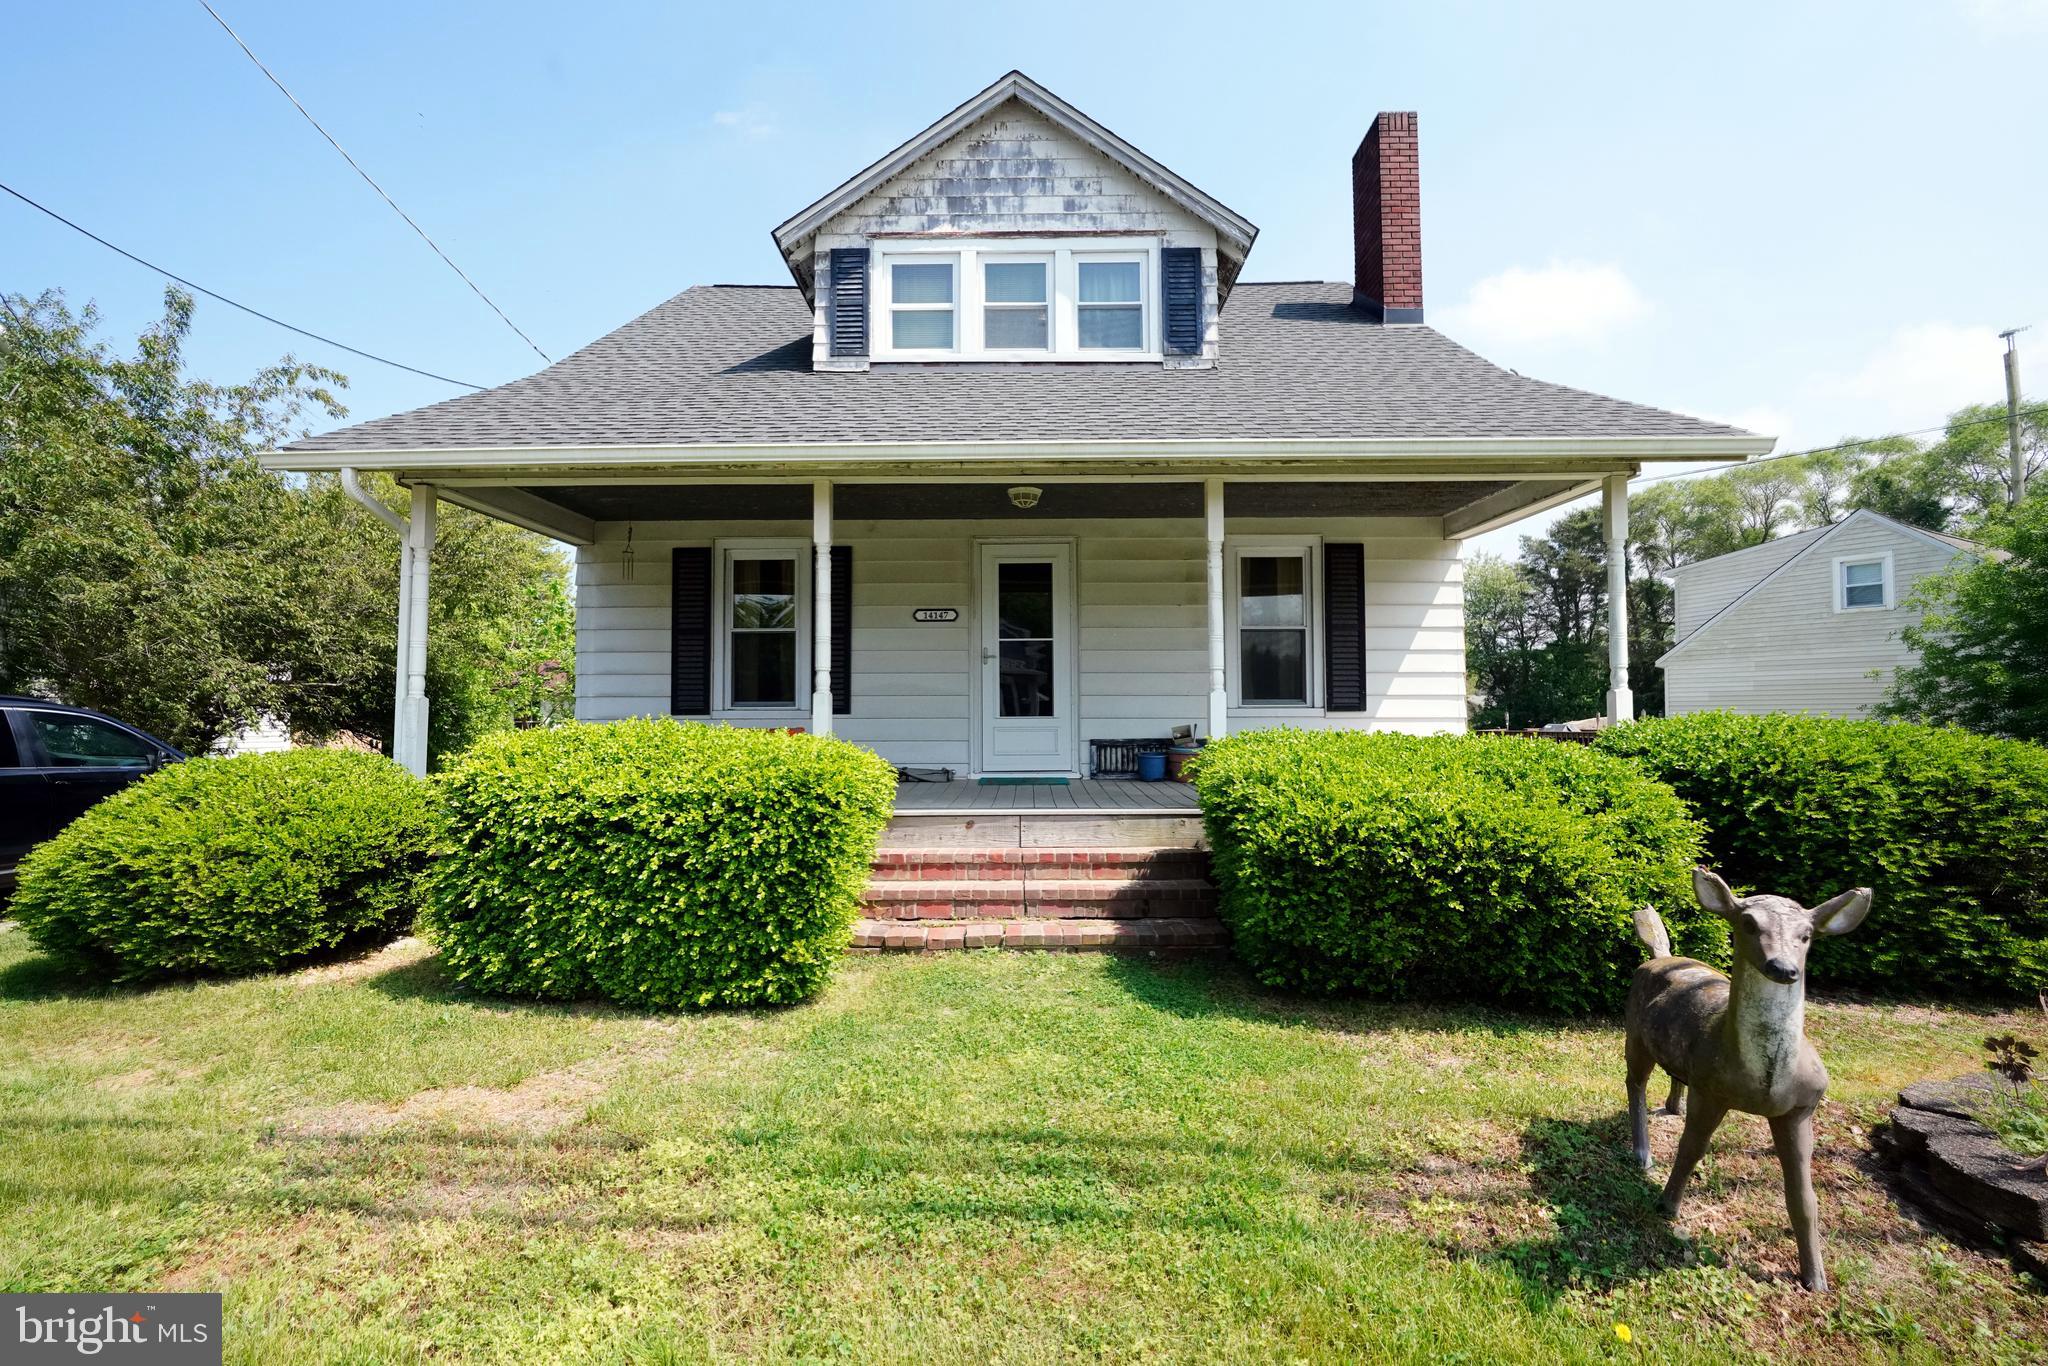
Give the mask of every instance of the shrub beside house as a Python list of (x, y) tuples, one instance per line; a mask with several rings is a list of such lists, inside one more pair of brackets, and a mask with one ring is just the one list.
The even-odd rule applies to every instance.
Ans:
[(1615, 1007), (1643, 954), (1632, 930), (1632, 911), (1646, 901), (1659, 907), (1681, 950), (1712, 961), (1726, 957), (1726, 927), (1692, 901), (1688, 871), (1701, 852), (1701, 829), (1671, 790), (1625, 762), (1578, 747), (1504, 738), (1475, 739), (1282, 730), (1236, 735), (1207, 748), (1196, 776), (1223, 909), (1241, 958), (1268, 985), (1302, 991), (1476, 1000), (1576, 1012)]
[(451, 843), (433, 870), (423, 923), (452, 975), (480, 989), (509, 995), (561, 999), (598, 997), (649, 1008), (787, 1004), (815, 993), (846, 948), (877, 840), (893, 806), (895, 771), (870, 751), (829, 738), (640, 718), (495, 735), (470, 750), (440, 781), (450, 816)]
[(1705, 824), (1712, 863), (1733, 883), (1814, 904), (1853, 885), (1873, 886), (1875, 906), (1859, 933), (1818, 943), (1811, 959), (1817, 979), (1830, 985), (1919, 992), (2030, 993), (2048, 987), (2048, 751), (2029, 743), (1991, 739), (1954, 729), (1808, 716), (1703, 713), (1641, 722), (1602, 733), (1595, 746), (1672, 785)]

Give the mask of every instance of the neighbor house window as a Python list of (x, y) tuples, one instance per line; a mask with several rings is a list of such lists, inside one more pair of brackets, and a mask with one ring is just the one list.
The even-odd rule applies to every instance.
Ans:
[(1237, 700), (1243, 706), (1306, 706), (1311, 700), (1312, 619), (1309, 594), (1311, 555), (1306, 548), (1244, 548), (1235, 553), (1235, 620), (1238, 673)]
[(726, 552), (724, 604), (726, 699), (732, 709), (793, 709), (797, 706), (805, 653), (802, 621), (807, 605), (803, 572), (803, 551), (738, 549)]
[(1890, 565), (1887, 557), (1859, 560), (1841, 560), (1837, 562), (1838, 590), (1838, 609), (1885, 608), (1890, 605)]
[(1144, 348), (1143, 303), (1144, 266), (1141, 259), (1082, 259), (1077, 261), (1077, 325), (1079, 346), (1085, 350), (1140, 350)]
[(955, 343), (955, 263), (951, 258), (929, 262), (896, 262), (891, 265), (891, 347), (896, 350), (953, 350)]
[(984, 257), (983, 262), (983, 347), (988, 351), (1047, 350), (1051, 347), (1049, 260), (1012, 260)]

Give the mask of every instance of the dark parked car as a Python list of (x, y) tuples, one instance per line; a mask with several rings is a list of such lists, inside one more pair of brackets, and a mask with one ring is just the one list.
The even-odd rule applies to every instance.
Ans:
[(173, 747), (101, 713), (27, 697), (0, 695), (0, 895), (13, 888), (16, 864), (31, 847), (54, 834), (96, 802), (161, 767), (186, 757)]

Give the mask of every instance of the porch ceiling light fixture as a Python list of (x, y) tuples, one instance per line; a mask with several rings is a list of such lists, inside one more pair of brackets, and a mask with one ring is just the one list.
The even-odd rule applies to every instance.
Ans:
[(1042, 489), (1032, 486), (1014, 486), (1007, 490), (1009, 501), (1020, 510), (1028, 510), (1036, 507), (1040, 500)]

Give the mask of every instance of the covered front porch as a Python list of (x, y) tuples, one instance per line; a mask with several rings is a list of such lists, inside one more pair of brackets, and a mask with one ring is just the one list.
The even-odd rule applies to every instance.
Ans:
[[(396, 521), (408, 547), (401, 599), (400, 760), (424, 768), (426, 553), (437, 503), (452, 502), (556, 538), (574, 547), (579, 720), (662, 714), (843, 736), (906, 768), (950, 769), (958, 785), (906, 784), (899, 807), (1097, 812), (1193, 809), (1184, 786), (1092, 781), (1091, 746), (1106, 739), (1202, 738), (1273, 725), (1434, 733), (1465, 729), (1463, 541), (1581, 496), (1602, 493), (1614, 575), (1621, 574), (1628, 483), (1641, 461), (1546, 441), (1512, 457), (1452, 443), (1397, 459), (1296, 453), (1288, 460), (1196, 460), (1137, 450), (1107, 473), (1102, 458), (995, 459), (939, 465), (843, 461), (827, 467), (621, 457), (567, 471), (560, 461), (436, 467), (425, 457), (360, 463), (388, 470), (413, 490), (413, 517)], [(1611, 717), (1628, 719), (1626, 593), (1611, 593)], [(1067, 783), (978, 784), (981, 777), (1066, 777)]]

